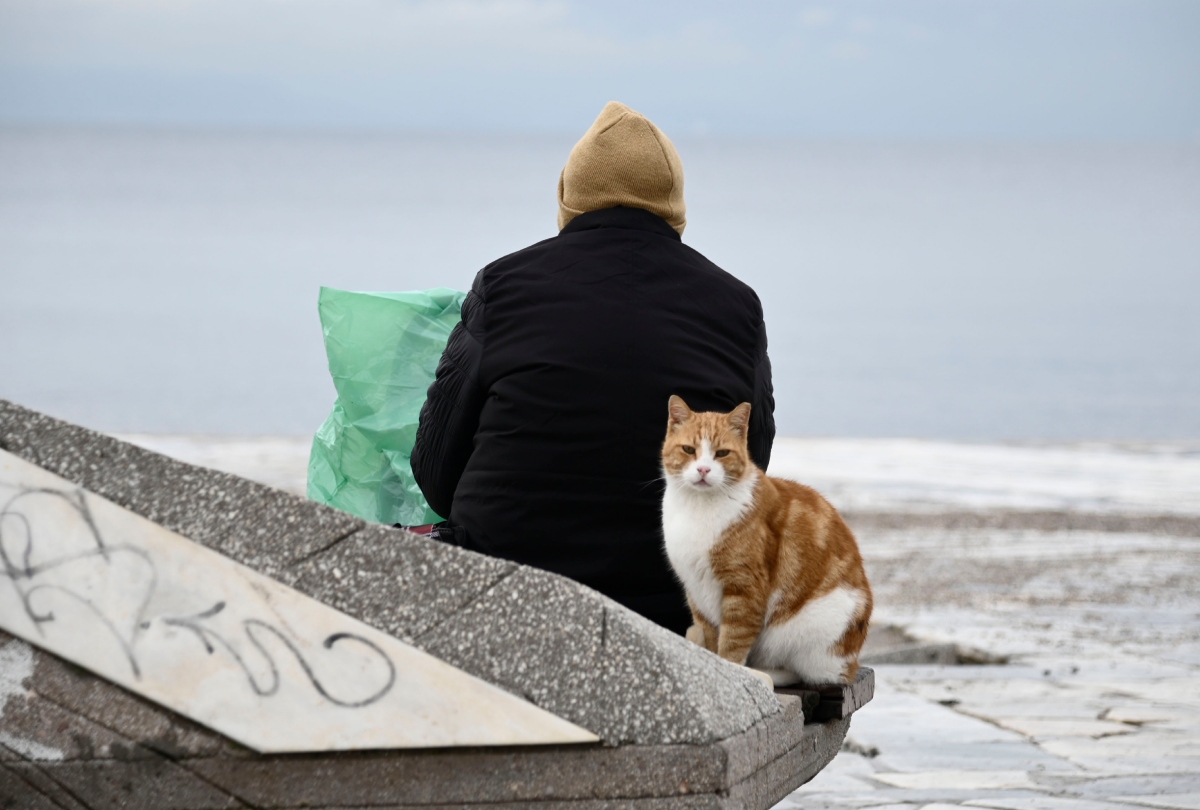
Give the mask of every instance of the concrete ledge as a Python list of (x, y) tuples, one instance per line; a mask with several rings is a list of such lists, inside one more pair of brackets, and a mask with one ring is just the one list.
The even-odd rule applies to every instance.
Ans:
[(211, 808), (522, 806), (577, 808), (768, 807), (817, 773), (839, 750), (853, 710), (870, 696), (869, 669), (835, 720), (805, 725), (805, 698), (775, 696), (757, 679), (573, 581), (382, 527), (231, 475), (194, 467), (0, 400), (0, 448), (9, 451), (596, 733), (604, 744), (585, 746), (262, 756), (1, 632), (0, 657), (22, 655), (32, 662), (28, 676), (5, 686), (6, 702), (0, 709), (0, 807)]
[[(579, 746), (262, 756), (245, 749), (35, 648), (26, 647), (35, 662), (23, 695), (10, 697), (2, 714), (6, 745), (0, 744), (0, 800), (22, 802), (12, 806), (36, 808), (38, 797), (57, 802), (46, 807), (130, 808), (299, 807), (416, 807), (477, 805), (514, 808), (526, 802), (558, 802), (577, 808), (703, 807), (768, 808), (819, 772), (840, 750), (850, 719), (804, 724), (804, 700), (781, 694), (781, 711), (741, 733), (709, 745)], [(0, 654), (25, 643), (0, 632)], [(872, 673), (864, 667), (858, 690), (874, 681)]]
[[(82, 799), (84, 807), (181, 808), (236, 807), (421, 807), (464, 804), (511, 807), (523, 802), (563, 802), (575, 807), (650, 807), (667, 799), (675, 806), (767, 808), (814, 775), (839, 751), (850, 719), (804, 725), (801, 700), (784, 695), (782, 711), (741, 734), (711, 745), (548, 747), (262, 756), (235, 747), (112, 685), (97, 680), (81, 711), (50, 701), (39, 693), (45, 675), (50, 682), (71, 666), (37, 650), (30, 693), (12, 701), (4, 713), (6, 734), (23, 742), (25, 753), (5, 748), (9, 757), (0, 763), (0, 799), (10, 790), (53, 798), (59, 791)], [(168, 729), (154, 741), (139, 741), (88, 718), (108, 715), (125, 730)], [(0, 636), (0, 648), (22, 641)]]

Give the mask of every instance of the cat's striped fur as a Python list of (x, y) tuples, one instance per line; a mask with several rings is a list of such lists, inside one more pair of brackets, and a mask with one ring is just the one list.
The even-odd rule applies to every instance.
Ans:
[(751, 406), (745, 402), (728, 414), (692, 412), (680, 397), (670, 398), (668, 428), (661, 454), (666, 483), (663, 505), (664, 540), (669, 561), (685, 587), (694, 622), (687, 637), (730, 661), (759, 668), (785, 670), (812, 684), (852, 681), (857, 672), (859, 651), (866, 638), (873, 601), (855, 538), (836, 510), (815, 490), (791, 481), (768, 477), (750, 460), (746, 441)]

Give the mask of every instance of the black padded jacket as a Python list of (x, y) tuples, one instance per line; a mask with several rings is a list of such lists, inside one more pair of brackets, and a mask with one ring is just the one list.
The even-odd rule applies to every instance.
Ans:
[(694, 410), (729, 410), (743, 401), (751, 401), (750, 452), (759, 467), (767, 467), (774, 435), (772, 382), (761, 304), (751, 289), (681, 242), (679, 235), (662, 219), (641, 209), (613, 208), (579, 215), (556, 236), (498, 260), (479, 272), (465, 301), (462, 322), (453, 330), (421, 414), (412, 461), (414, 475), (431, 506), (454, 526), (454, 542), (480, 552), (562, 574), (594, 588), (667, 628), (682, 632), (690, 622), (683, 594), (666, 561), (661, 538), (661, 446), (666, 429), (668, 396), (679, 393)]

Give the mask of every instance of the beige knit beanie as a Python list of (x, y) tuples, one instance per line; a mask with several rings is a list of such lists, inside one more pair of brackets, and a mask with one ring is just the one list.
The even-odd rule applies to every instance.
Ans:
[(574, 147), (562, 172), (558, 187), (559, 216), (558, 225), (560, 230), (578, 214), (618, 206), (645, 209), (661, 217), (682, 235), (686, 224), (683, 190), (684, 181), (681, 161), (671, 141), (644, 116), (617, 102), (609, 102), (591, 127)]

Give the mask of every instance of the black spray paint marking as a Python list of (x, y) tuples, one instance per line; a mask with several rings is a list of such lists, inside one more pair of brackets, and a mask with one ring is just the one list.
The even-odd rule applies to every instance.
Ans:
[[(334, 646), (355, 643), (364, 646), (383, 661), (388, 673), (385, 685), (361, 700), (345, 700), (335, 697), (317, 676), (297, 643), (283, 631), (269, 622), (254, 618), (242, 620), (241, 626), (247, 640), (262, 655), (270, 670), (269, 683), (260, 684), (240, 653), (223, 635), (201, 623), (222, 612), (227, 605), (219, 601), (206, 611), (186, 617), (147, 616), (148, 607), (158, 587), (158, 572), (150, 555), (143, 549), (127, 545), (109, 545), (104, 541), (81, 488), (67, 491), (48, 488), (17, 487), (18, 492), (0, 507), (0, 578), (11, 582), (27, 617), (40, 634), (45, 635), (44, 627), (57, 621), (52, 611), (38, 611), (33, 603), (37, 594), (56, 593), (81, 604), (95, 616), (116, 640), (129, 664), (134, 678), (140, 680), (141, 672), (136, 649), (140, 639), (156, 617), (168, 625), (185, 628), (195, 634), (210, 655), (215, 651), (214, 643), (227, 652), (243, 671), (252, 690), (262, 698), (277, 694), (280, 686), (280, 674), (276, 661), (255, 633), (268, 633), (283, 643), (293, 655), (313, 687), (324, 699), (335, 705), (352, 709), (374, 704), (393, 688), (397, 675), (394, 663), (378, 645), (360, 635), (344, 632), (331, 634), (321, 643), (324, 649), (333, 650)], [(90, 560), (109, 566), (118, 555), (131, 555), (147, 567), (148, 584), (141, 596), (130, 633), (126, 635), (102, 609), (86, 596), (62, 585), (36, 582), (37, 578), (71, 563)], [(34, 563), (37, 541), (28, 516), (21, 511), (22, 501), (40, 495), (60, 499), (72, 508), (87, 529), (94, 548)]]

